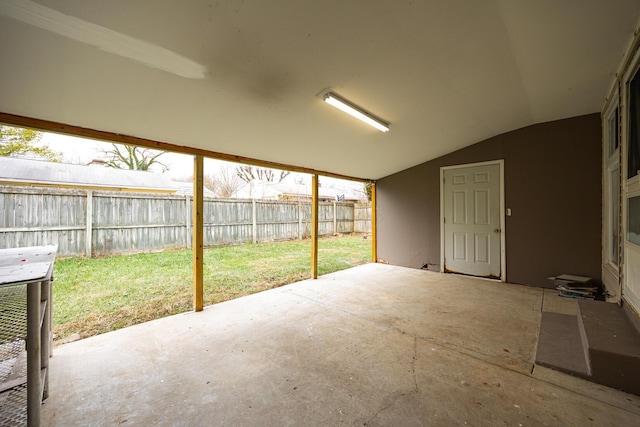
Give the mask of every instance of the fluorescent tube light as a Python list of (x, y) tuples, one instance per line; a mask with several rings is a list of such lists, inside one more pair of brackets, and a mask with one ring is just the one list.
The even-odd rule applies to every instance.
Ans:
[(329, 104), (375, 128), (383, 132), (389, 132), (389, 125), (385, 122), (353, 104), (331, 92), (328, 92), (323, 97), (324, 101)]

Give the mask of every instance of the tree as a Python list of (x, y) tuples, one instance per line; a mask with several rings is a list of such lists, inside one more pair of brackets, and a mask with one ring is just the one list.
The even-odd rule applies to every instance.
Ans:
[(278, 171), (273, 169), (256, 167), (248, 165), (243, 165), (236, 167), (236, 173), (238, 177), (247, 183), (251, 183), (252, 181), (257, 180), (268, 182), (281, 182), (291, 173), (288, 171)]
[(8, 126), (0, 126), (0, 156), (8, 157), (29, 158), (41, 159), (53, 162), (58, 162), (62, 159), (62, 154), (51, 149), (45, 145), (37, 145), (42, 137), (42, 133), (31, 129), (19, 128)]
[(246, 183), (228, 166), (222, 166), (217, 174), (212, 176), (208, 175), (204, 177), (204, 186), (213, 192), (217, 197), (224, 198), (230, 198), (235, 197), (237, 193)]
[[(278, 170), (256, 167), (248, 165), (242, 165), (235, 168), (236, 174), (240, 179), (248, 184), (249, 194), (249, 198), (260, 197), (264, 197), (266, 187), (260, 184), (277, 182), (278, 183), (282, 182), (290, 173), (289, 171)], [(258, 181), (259, 185), (255, 189), (254, 181)]]
[(157, 159), (166, 152), (147, 149), (135, 146), (115, 144), (112, 144), (112, 148), (102, 152), (107, 156), (107, 165), (112, 168), (148, 171), (153, 167), (160, 167), (162, 173), (169, 169), (166, 165)]
[[(215, 194), (217, 191), (217, 184), (216, 180), (213, 176), (209, 175), (204, 175), (203, 178), (203, 187), (209, 190)], [(191, 182), (193, 182), (193, 176), (191, 176)]]
[(371, 182), (365, 182), (367, 183), (363, 183), (363, 191), (367, 197), (368, 201), (371, 202), (372, 196), (372, 188), (374, 184)]

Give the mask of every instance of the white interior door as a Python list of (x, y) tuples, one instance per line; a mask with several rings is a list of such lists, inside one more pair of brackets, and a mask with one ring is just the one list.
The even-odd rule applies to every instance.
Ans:
[(501, 196), (501, 163), (492, 163), (463, 167), (443, 168), (443, 219), (443, 249), (444, 257), (443, 271), (493, 278), (502, 278), (502, 255), (501, 251), (502, 237), (501, 225), (502, 221)]

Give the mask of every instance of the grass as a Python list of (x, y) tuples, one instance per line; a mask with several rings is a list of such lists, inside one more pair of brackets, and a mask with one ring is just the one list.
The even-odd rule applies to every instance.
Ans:
[[(188, 250), (171, 251), (99, 258), (70, 258), (57, 260), (54, 269), (54, 335), (59, 339), (76, 334), (83, 338), (178, 313), (192, 310), (192, 252)], [(309, 278), (311, 240), (248, 244), (204, 249), (204, 303), (209, 305)], [(368, 262), (371, 258), (371, 241), (359, 235), (320, 238), (319, 249), (319, 275), (325, 274)]]

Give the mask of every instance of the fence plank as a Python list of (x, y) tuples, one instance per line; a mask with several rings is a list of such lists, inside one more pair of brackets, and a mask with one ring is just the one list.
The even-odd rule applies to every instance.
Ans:
[(361, 232), (366, 233), (371, 232), (371, 206), (368, 202), (367, 204), (356, 204), (353, 206), (354, 218), (354, 232)]

